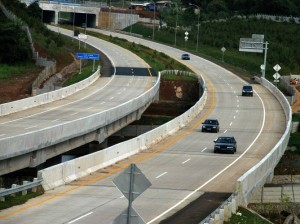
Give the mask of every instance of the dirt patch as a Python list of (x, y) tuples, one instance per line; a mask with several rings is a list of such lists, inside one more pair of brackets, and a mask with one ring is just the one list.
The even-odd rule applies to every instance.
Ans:
[(38, 76), (39, 72), (27, 72), (27, 73), (19, 75), (12, 75), (12, 77), (8, 80), (1, 80), (0, 85), (0, 104), (1, 104), (13, 101), (18, 100), (32, 96), (31, 95), (31, 88), (32, 84), (36, 78)]
[(300, 112), (300, 85), (296, 85), (298, 86), (295, 86), (296, 91), (297, 89), (296, 94), (296, 100), (294, 104), (292, 106), (292, 112), (295, 113)]

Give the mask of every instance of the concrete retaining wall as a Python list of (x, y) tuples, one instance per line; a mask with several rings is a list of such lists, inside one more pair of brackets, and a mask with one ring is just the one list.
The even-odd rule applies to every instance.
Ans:
[[(38, 177), (43, 179), (43, 186), (45, 190), (49, 190), (82, 177), (102, 168), (113, 164), (121, 160), (146, 149), (182, 128), (196, 116), (203, 108), (205, 104), (207, 96), (207, 92), (204, 87), (204, 92), (201, 98), (196, 104), (183, 114), (169, 122), (133, 139), (126, 141), (92, 154), (73, 160), (42, 170), (38, 172)], [(203, 87), (206, 85), (200, 76), (199, 80)]]
[(90, 85), (98, 79), (100, 75), (100, 68), (98, 68), (96, 72), (92, 75), (86, 79), (80, 82), (64, 88), (54, 91), (36, 96), (23, 99), (3, 104), (0, 104), (0, 116), (6, 115), (17, 112), (37, 106), (52, 102), (58, 100), (62, 99), (75, 93), (85, 88)]

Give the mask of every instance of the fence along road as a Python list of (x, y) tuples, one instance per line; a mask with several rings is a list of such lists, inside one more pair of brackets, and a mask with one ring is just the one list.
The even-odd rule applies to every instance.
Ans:
[[(196, 198), (208, 192), (234, 192), (236, 180), (263, 158), (278, 141), (285, 130), (286, 123), (284, 113), (280, 104), (277, 100), (268, 90), (257, 84), (254, 85), (255, 92), (254, 97), (241, 97), (241, 87), (245, 82), (230, 72), (216, 65), (197, 56), (191, 55), (191, 60), (183, 62), (191, 67), (198, 74), (202, 73), (206, 81), (208, 89), (208, 99), (205, 108), (189, 125), (167, 139), (153, 146), (144, 152), (104, 170), (70, 184), (48, 192), (39, 199), (35, 199), (36, 205), (27, 209), (24, 205), (25, 212), (19, 211), (13, 208), (3, 212), (9, 216), (3, 219), (7, 223), (15, 223), (19, 220), (30, 220), (30, 224), (37, 223), (110, 223), (127, 207), (127, 201), (112, 183), (112, 179), (119, 170), (132, 162), (136, 163), (153, 185), (134, 201), (135, 209), (147, 223), (156, 223), (177, 211)], [(234, 135), (238, 143), (237, 153), (233, 155), (213, 154), (213, 140), (220, 134)], [(173, 48), (132, 37), (120, 36), (158, 50), (162, 51), (179, 60), (183, 52)], [(201, 133), (201, 123), (207, 116), (217, 118), (221, 124), (220, 133)], [(36, 214), (44, 214), (42, 218)], [(44, 201), (43, 206), (38, 206)], [(51, 214), (46, 213), (51, 210)]]
[[(125, 108), (119, 112), (111, 115), (107, 112), (102, 116), (100, 113), (111, 109), (123, 104), (136, 98), (147, 91), (152, 85), (153, 78), (149, 71), (149, 66), (143, 61), (132, 54), (128, 55), (128, 51), (107, 42), (95, 38), (90, 40), (91, 44), (103, 52), (107, 52), (107, 55), (116, 69), (120, 67), (127, 68), (131, 71), (139, 71), (129, 75), (121, 73), (124, 69), (115, 74), (111, 77), (104, 77), (100, 78), (89, 87), (71, 96), (58, 101), (30, 109), (0, 117), (0, 172), (17, 169), (27, 167), (29, 162), (21, 165), (18, 161), (14, 164), (6, 159), (29, 153), (44, 147), (62, 142), (90, 131), (92, 127), (101, 127), (102, 124), (114, 121), (123, 117), (124, 113), (130, 114), (130, 110), (133, 110), (140, 106), (137, 104), (131, 108)], [(151, 102), (151, 98), (145, 100), (139, 105), (142, 106)], [(69, 32), (61, 29), (60, 32)]]

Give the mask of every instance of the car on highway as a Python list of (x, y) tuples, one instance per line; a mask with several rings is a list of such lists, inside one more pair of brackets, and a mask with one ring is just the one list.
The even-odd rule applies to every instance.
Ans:
[(186, 53), (185, 53), (181, 55), (181, 59), (184, 60), (190, 60), (190, 55)]
[(253, 96), (253, 87), (251, 85), (247, 84), (248, 85), (243, 85), (242, 92), (242, 96)]
[(202, 132), (217, 132), (215, 133), (219, 132), (219, 123), (217, 119), (206, 119), (202, 124)]
[(236, 152), (237, 148), (237, 143), (234, 137), (232, 136), (220, 136), (215, 140), (214, 141), (214, 153), (216, 153), (221, 152), (234, 154)]

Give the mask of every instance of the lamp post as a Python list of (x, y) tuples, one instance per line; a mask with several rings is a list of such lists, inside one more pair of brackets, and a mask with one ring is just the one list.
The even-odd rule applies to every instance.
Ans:
[[(130, 8), (131, 19), (130, 24), (130, 35), (132, 32), (132, 24), (133, 20), (132, 9), (132, 5), (130, 4), (131, 7)], [(131, 2), (132, 2), (132, 1), (131, 0)]]
[[(87, 22), (87, 8), (85, 4), (86, 17), (85, 18), (85, 34), (86, 36)], [(86, 49), (86, 39), (85, 41), (85, 45), (84, 45)]]
[(174, 46), (176, 46), (177, 36), (177, 32), (178, 18), (178, 5), (175, 1), (174, 3), (176, 4), (176, 16), (175, 31), (175, 37)]
[(109, 29), (111, 32), (111, 0), (110, 0), (109, 5), (109, 22), (108, 27), (109, 25)]
[(199, 12), (198, 13), (198, 21), (197, 28), (198, 26), (197, 33), (197, 38), (196, 51), (198, 52), (199, 38), (199, 28), (200, 14), (200, 7), (197, 5), (190, 3), (189, 4), (190, 6), (194, 6), (198, 8)]
[(153, 2), (154, 6), (154, 12), (153, 25), (153, 31), (152, 40), (154, 40), (154, 36), (155, 26), (155, 2)]

